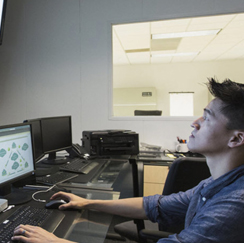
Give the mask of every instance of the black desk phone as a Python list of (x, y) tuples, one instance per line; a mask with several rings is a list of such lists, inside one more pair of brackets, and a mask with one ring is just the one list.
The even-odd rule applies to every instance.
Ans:
[(87, 154), (87, 153), (84, 148), (80, 145), (79, 144), (75, 144), (73, 143), (71, 148), (65, 150), (70, 154), (68, 155), (72, 158), (78, 157), (83, 158), (84, 158), (84, 155)]

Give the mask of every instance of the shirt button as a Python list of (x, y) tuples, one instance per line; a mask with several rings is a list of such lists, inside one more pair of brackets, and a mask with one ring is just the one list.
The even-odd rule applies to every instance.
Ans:
[(203, 196), (202, 199), (205, 203), (206, 199), (205, 196), (204, 198)]

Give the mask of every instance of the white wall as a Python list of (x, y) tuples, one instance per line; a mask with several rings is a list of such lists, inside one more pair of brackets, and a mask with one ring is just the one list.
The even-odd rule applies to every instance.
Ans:
[(220, 80), (223, 80), (227, 77), (237, 82), (244, 83), (244, 68), (243, 70), (244, 60), (233, 60), (231, 61), (220, 61), (216, 62), (212, 61), (205, 62), (185, 63), (157, 64), (129, 65), (119, 65), (114, 67), (113, 72), (113, 87), (119, 90), (125, 88), (132, 91), (130, 98), (133, 94), (132, 90), (141, 87), (154, 87), (157, 91), (157, 107), (155, 108), (163, 111), (163, 116), (170, 116), (169, 92), (194, 92), (194, 116), (201, 116), (204, 107), (209, 103), (209, 94), (206, 84), (208, 77), (216, 77)]
[[(158, 109), (157, 104), (157, 91), (155, 88), (151, 88), (149, 83), (146, 88), (142, 87), (134, 88), (135, 87), (129, 88), (114, 88), (113, 91), (113, 116), (134, 116), (134, 111), (137, 110), (156, 110)], [(151, 96), (142, 96), (143, 91), (144, 92), (151, 92)], [(138, 80), (136, 77), (135, 78)]]
[(170, 0), (78, 0), (9, 0), (8, 4), (3, 44), (0, 48), (0, 124), (21, 122), (27, 118), (71, 114), (73, 119), (73, 131), (74, 142), (79, 142), (83, 130), (94, 129), (110, 129), (115, 128), (130, 129), (139, 133), (141, 141), (160, 145), (170, 148), (177, 135), (183, 138), (188, 136), (191, 130), (189, 121), (171, 121), (109, 120), (110, 105), (109, 88), (112, 79), (111, 62), (111, 23), (154, 20), (166, 18), (197, 16), (208, 14), (229, 13), (244, 11), (244, 0)]

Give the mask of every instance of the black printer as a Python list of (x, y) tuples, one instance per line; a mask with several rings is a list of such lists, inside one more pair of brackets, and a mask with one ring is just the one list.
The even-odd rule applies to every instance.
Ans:
[(82, 136), (83, 136), (82, 141), (82, 145), (86, 151), (90, 156), (99, 155), (137, 155), (139, 152), (139, 138), (138, 134), (132, 131), (128, 130), (98, 130), (96, 131), (83, 131)]

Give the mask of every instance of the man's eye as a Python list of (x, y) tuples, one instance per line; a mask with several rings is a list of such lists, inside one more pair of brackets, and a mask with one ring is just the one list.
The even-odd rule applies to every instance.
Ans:
[(205, 120), (209, 121), (209, 116), (208, 115), (204, 115), (203, 118)]

